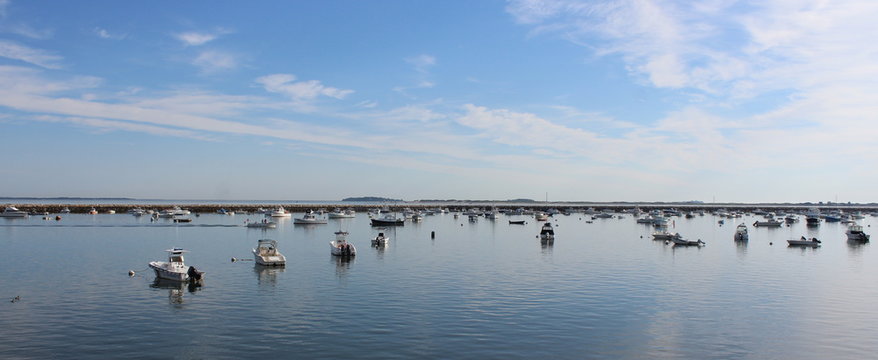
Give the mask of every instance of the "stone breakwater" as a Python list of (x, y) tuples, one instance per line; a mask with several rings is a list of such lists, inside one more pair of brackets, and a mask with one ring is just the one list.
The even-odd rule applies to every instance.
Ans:
[[(309, 204), (305, 203), (283, 204), (177, 204), (181, 208), (196, 213), (215, 213), (221, 209), (238, 213), (251, 213), (260, 209), (274, 209), (281, 206), (291, 213), (323, 210), (330, 211), (336, 208), (349, 209), (362, 212), (378, 208), (400, 211), (404, 209), (434, 209), (441, 208), (456, 212), (474, 208), (488, 209), (492, 208), (505, 209), (514, 209), (523, 208), (528, 210), (541, 211), (552, 209), (563, 209), (580, 212), (590, 208), (619, 212), (637, 207), (644, 211), (673, 208), (682, 212), (693, 211), (703, 211), (708, 212), (720, 209), (748, 212), (758, 209), (775, 212), (794, 211), (800, 212), (814, 206), (796, 205), (752, 205), (730, 204), (693, 205), (689, 204), (605, 204), (535, 203), (519, 204), (479, 202), (475, 203), (402, 203), (384, 204)], [(136, 208), (158, 211), (173, 208), (174, 204), (29, 204), (10, 204), (21, 210), (34, 214), (57, 214), (66, 208), (72, 213), (88, 213), (93, 207), (99, 214), (105, 214), (111, 211), (124, 214), (130, 209)], [(818, 207), (823, 213), (840, 209), (846, 212), (878, 212), (878, 206), (833, 206), (831, 207)]]

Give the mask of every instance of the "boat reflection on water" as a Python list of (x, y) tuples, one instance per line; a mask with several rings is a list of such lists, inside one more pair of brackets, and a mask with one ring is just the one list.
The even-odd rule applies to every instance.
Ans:
[(846, 240), (848, 252), (851, 257), (858, 257), (862, 255), (864, 249), (868, 246), (869, 242), (865, 242), (854, 240)]
[(285, 271), (285, 267), (271, 267), (263, 266), (255, 264), (253, 268), (254, 272), (257, 276), (259, 286), (266, 285), (273, 287), (277, 284), (277, 276)]
[(164, 279), (156, 277), (152, 284), (150, 284), (150, 288), (161, 289), (168, 289), (169, 291), (168, 296), (170, 305), (180, 305), (184, 303), (183, 296), (185, 287), (191, 294), (201, 289), (201, 282), (183, 282)]
[(748, 241), (735, 241), (736, 248), (736, 252), (739, 258), (743, 259), (747, 254)]
[(355, 261), (355, 257), (343, 256), (331, 256), (331, 261), (336, 264), (336, 274), (338, 277), (342, 277), (346, 276), (350, 268), (351, 264)]
[(542, 255), (551, 255), (553, 252), (553, 246), (554, 242), (552, 241), (548, 241), (550, 242), (541, 242), (541, 251)]

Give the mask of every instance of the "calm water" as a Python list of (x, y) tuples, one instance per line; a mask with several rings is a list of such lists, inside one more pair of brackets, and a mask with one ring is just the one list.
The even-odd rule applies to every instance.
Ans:
[[(806, 229), (803, 222), (778, 229), (750, 228), (750, 242), (742, 247), (732, 242), (735, 220), (719, 227), (715, 217), (675, 218), (672, 230), (708, 243), (704, 248), (677, 248), (650, 239), (653, 228), (635, 223), (634, 218), (597, 220), (588, 225), (584, 215), (556, 216), (556, 241), (553, 247), (542, 247), (535, 237), (541, 225), (531, 219), (526, 225), (508, 225), (507, 217), (473, 223), (447, 215), (426, 216), (423, 222), (386, 231), (393, 239), (385, 249), (371, 248), (368, 239), (376, 235), (364, 213), (355, 219), (331, 220), (328, 225), (294, 226), (289, 218), (267, 231), (241, 227), (245, 219), (260, 219), (255, 215), (203, 215), (190, 224), (178, 225), (125, 215), (68, 215), (56, 223), (33, 216), (27, 219), (0, 219), (0, 358), (252, 358), (256, 357), (339, 358), (599, 358), (778, 359), (871, 358), (878, 347), (878, 308), (871, 302), (878, 298), (875, 276), (878, 257), (871, 245), (854, 246), (845, 242), (844, 225), (823, 223), (817, 230)], [(166, 257), (163, 250), (175, 246), (190, 249), (187, 263), (207, 272), (204, 286), (196, 288), (156, 282), (146, 263)], [(261, 269), (249, 261), (230, 262), (231, 257), (251, 259), (250, 250), (260, 238), (275, 238), (289, 262), (285, 269)], [(330, 256), (328, 243), (338, 229), (348, 230), (359, 254), (346, 262)], [(785, 239), (814, 235), (825, 242), (817, 249), (787, 248)], [(860, 222), (872, 234), (873, 217)], [(736, 220), (752, 225), (753, 216)]]

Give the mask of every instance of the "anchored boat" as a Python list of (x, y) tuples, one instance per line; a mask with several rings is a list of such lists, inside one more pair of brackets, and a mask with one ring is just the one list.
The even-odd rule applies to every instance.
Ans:
[(196, 270), (194, 266), (186, 266), (182, 255), (188, 251), (179, 248), (167, 249), (168, 255), (168, 262), (156, 261), (149, 262), (149, 267), (154, 270), (158, 278), (176, 281), (198, 281), (203, 279), (204, 272)]
[(544, 243), (553, 242), (554, 240), (554, 231), (551, 223), (550, 222), (546, 222), (542, 227), (539, 235), (540, 241)]
[(864, 242), (868, 242), (870, 238), (870, 235), (864, 233), (862, 226), (858, 225), (850, 226), (846, 232), (846, 234), (848, 241)]
[(258, 242), (257, 247), (252, 250), (256, 264), (266, 266), (285, 266), (285, 256), (280, 253), (277, 249), (277, 241), (270, 239), (260, 239)]
[(336, 238), (334, 241), (330, 241), (331, 250), (331, 254), (337, 256), (356, 256), (356, 249), (353, 244), (348, 243), (346, 239), (348, 233), (343, 231), (335, 232)]
[(821, 242), (821, 241), (816, 238), (807, 239), (806, 237), (802, 236), (800, 239), (796, 240), (795, 239), (787, 240), (789, 246), (805, 246), (816, 247), (820, 246)]
[(742, 242), (750, 240), (749, 239), (748, 230), (745, 224), (742, 223), (737, 226), (736, 231), (734, 237), (734, 241), (738, 242)]

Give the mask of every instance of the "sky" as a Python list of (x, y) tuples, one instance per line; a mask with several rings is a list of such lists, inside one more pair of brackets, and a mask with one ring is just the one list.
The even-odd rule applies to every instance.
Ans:
[(0, 158), (0, 196), (58, 196), (233, 200), (259, 199), (333, 200), (355, 196), (379, 196), (403, 199), (530, 199), (557, 201), (878, 202), (878, 40), (878, 1), (826, 1), (794, 0), (760, 1), (589, 1), (567, 0), (461, 1), (84, 1), (0, 0), (0, 141), (6, 154)]

